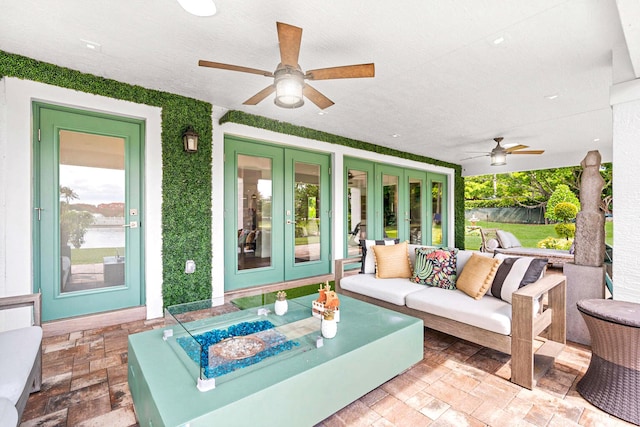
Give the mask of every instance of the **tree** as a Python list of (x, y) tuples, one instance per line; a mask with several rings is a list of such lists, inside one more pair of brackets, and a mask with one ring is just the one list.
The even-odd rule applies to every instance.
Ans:
[(93, 223), (94, 219), (91, 213), (86, 211), (79, 211), (71, 208), (70, 200), (79, 199), (79, 197), (72, 188), (61, 186), (59, 187), (60, 195), (60, 245), (62, 249), (67, 248), (70, 241), (77, 250), (85, 242), (84, 237), (89, 226)]
[(577, 217), (578, 210), (577, 206), (569, 202), (561, 202), (556, 204), (554, 211), (555, 216), (560, 223), (555, 225), (555, 230), (559, 237), (563, 237), (567, 239), (575, 237), (576, 225), (569, 222)]
[(572, 192), (566, 184), (559, 184), (549, 199), (547, 203), (547, 207), (545, 215), (545, 219), (546, 218), (553, 221), (562, 221), (562, 219), (557, 216), (555, 210), (557, 204), (564, 202), (571, 203), (576, 207), (579, 212), (580, 208), (580, 203), (577, 196)]

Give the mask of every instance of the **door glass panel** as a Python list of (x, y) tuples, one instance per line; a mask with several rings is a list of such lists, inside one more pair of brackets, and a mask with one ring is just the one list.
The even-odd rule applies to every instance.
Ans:
[(59, 182), (60, 194), (59, 217), (61, 293), (125, 285), (125, 246), (126, 242), (124, 225), (125, 215), (125, 142), (123, 138), (105, 136), (62, 130), (60, 136)]
[(414, 178), (409, 178), (409, 202), (410, 210), (409, 208), (410, 240), (411, 244), (422, 244), (422, 206), (421, 202), (422, 180)]
[(433, 182), (431, 191), (432, 197), (432, 243), (434, 245), (441, 245), (443, 240), (442, 231), (442, 215), (443, 193), (443, 184), (439, 182)]
[(316, 261), (320, 259), (320, 241), (321, 243), (320, 222), (320, 166), (315, 164), (311, 164), (295, 162), (295, 186), (294, 191), (295, 197), (294, 202), (295, 217), (294, 215), (295, 235), (295, 264), (312, 261)]
[(398, 176), (388, 175), (383, 175), (382, 179), (383, 183), (383, 216), (384, 238), (398, 238), (398, 217), (399, 199), (398, 201), (399, 193), (398, 188), (399, 180)]
[(242, 270), (266, 267), (271, 266), (271, 255), (272, 249), (271, 238), (273, 185), (272, 180), (272, 160), (268, 158), (256, 157), (244, 155), (238, 155), (238, 246), (237, 250), (238, 262), (238, 269)]
[(348, 180), (347, 193), (348, 199), (347, 222), (348, 240), (347, 238), (348, 257), (352, 257), (361, 256), (362, 249), (360, 245), (360, 241), (366, 238), (366, 233), (367, 191), (367, 172), (350, 169), (348, 172)]

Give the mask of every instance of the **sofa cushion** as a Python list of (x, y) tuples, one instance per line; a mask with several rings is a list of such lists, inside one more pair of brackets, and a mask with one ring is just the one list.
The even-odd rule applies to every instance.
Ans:
[(400, 306), (405, 305), (405, 297), (414, 292), (425, 289), (424, 285), (415, 284), (405, 278), (376, 279), (374, 274), (357, 274), (348, 276), (342, 278), (339, 285), (345, 290), (361, 294), (370, 297), (382, 300)]
[(375, 255), (376, 273), (376, 278), (411, 278), (411, 268), (408, 255), (406, 242), (402, 242), (394, 245), (375, 245), (371, 247)]
[(371, 246), (378, 245), (393, 245), (399, 243), (399, 239), (386, 239), (382, 240), (361, 240), (362, 248), (362, 252), (361, 273), (367, 274), (371, 273), (375, 273), (375, 260), (373, 252), (370, 250)]
[[(511, 335), (511, 305), (493, 296), (487, 295), (477, 300), (471, 298), (460, 290), (448, 290), (431, 287), (423, 287), (421, 291), (411, 293), (406, 296), (406, 303), (407, 307), (454, 320), (504, 335)], [(430, 327), (426, 321), (425, 326)]]
[(411, 280), (415, 283), (449, 289), (455, 289), (457, 276), (457, 258), (458, 248), (434, 248), (422, 247), (415, 249), (415, 261)]
[(4, 397), (10, 400), (14, 406), (20, 397), (22, 392), (25, 387), (34, 363), (39, 351), (42, 338), (42, 329), (38, 326), (33, 326), (8, 331), (0, 332), (0, 359), (2, 362), (0, 365), (0, 397)]
[(512, 303), (512, 293), (516, 291), (520, 288), (536, 281), (541, 277), (548, 262), (548, 259), (528, 257), (513, 257), (497, 253), (494, 258), (502, 261), (493, 280), (490, 290), (490, 294), (509, 303)]
[(18, 413), (16, 408), (9, 399), (0, 396), (0, 426), (9, 426), (13, 427), (18, 425)]
[(500, 263), (499, 259), (484, 257), (474, 253), (467, 262), (456, 283), (456, 287), (468, 295), (475, 299), (479, 299), (483, 297), (490, 287), (497, 271)]
[(518, 239), (512, 233), (505, 231), (501, 230), (497, 230), (496, 233), (499, 244), (500, 242), (500, 247), (508, 249), (509, 248), (521, 247), (522, 246)]

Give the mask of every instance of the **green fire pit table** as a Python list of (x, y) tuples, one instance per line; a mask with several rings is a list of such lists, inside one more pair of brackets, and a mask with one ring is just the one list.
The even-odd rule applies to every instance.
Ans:
[(320, 320), (312, 316), (311, 306), (315, 295), (288, 300), (289, 311), (283, 316), (275, 316), (273, 304), (216, 316), (207, 315), (211, 302), (206, 301), (167, 308), (167, 328), (129, 335), (129, 385), (140, 426), (246, 426), (259, 420), (259, 425), (298, 426), (315, 424), (412, 366), (423, 358), (423, 321), (341, 295), (340, 318), (336, 338), (320, 340)]

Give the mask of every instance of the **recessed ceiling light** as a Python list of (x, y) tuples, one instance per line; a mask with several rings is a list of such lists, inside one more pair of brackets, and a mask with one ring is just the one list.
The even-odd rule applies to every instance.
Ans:
[(101, 51), (101, 45), (98, 43), (87, 40), (82, 39), (80, 40), (86, 48), (97, 52)]
[(317, 115), (322, 115), (320, 116), (327, 114), (325, 111), (321, 111), (317, 113), (319, 114)]
[(391, 135), (391, 137), (396, 138), (398, 138), (400, 135), (396, 133), (395, 133)]
[(217, 11), (216, 7), (213, 0), (178, 0), (178, 3), (188, 12), (196, 16), (206, 17), (214, 15)]
[(493, 44), (496, 45), (498, 45), (504, 42), (505, 40), (506, 39), (502, 36), (499, 37), (493, 40)]
[(559, 95), (557, 94), (550, 94), (552, 95), (548, 95), (544, 97), (549, 100), (553, 100), (559, 97)]
[(597, 138), (593, 139), (593, 142), (599, 142), (600, 140), (600, 138)]

